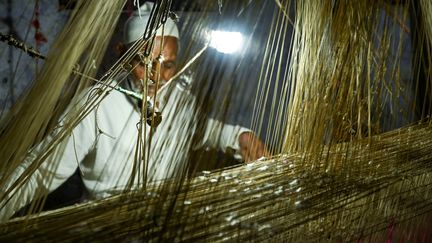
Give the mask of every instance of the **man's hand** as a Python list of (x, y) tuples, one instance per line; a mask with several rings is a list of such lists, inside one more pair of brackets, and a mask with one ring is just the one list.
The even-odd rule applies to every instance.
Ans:
[(248, 162), (256, 160), (264, 156), (265, 157), (270, 155), (269, 151), (268, 151), (263, 143), (252, 132), (243, 132), (243, 133), (239, 135), (239, 139), (240, 151), (243, 158), (245, 162)]

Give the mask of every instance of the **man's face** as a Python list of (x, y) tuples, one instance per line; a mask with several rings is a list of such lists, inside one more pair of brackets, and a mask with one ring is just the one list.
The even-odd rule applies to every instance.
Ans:
[[(172, 78), (176, 71), (176, 63), (178, 47), (178, 43), (177, 38), (170, 36), (164, 37), (162, 53), (161, 52), (161, 41), (162, 37), (156, 37), (154, 41), (154, 47), (152, 53), (152, 60), (154, 60), (152, 67), (152, 71), (150, 75), (150, 79), (148, 87), (148, 96), (154, 96), (156, 90), (157, 70), (159, 65), (156, 60), (159, 55), (162, 54), (163, 60), (160, 66), (159, 86), (157, 87), (159, 88)], [(145, 65), (138, 60), (134, 59), (131, 63), (132, 66), (135, 67), (132, 71), (135, 80), (145, 80), (146, 70)]]

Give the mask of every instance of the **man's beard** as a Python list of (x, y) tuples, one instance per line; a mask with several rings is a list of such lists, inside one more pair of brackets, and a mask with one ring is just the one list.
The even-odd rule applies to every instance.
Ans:
[[(148, 85), (147, 86), (147, 90), (148, 96), (154, 96), (156, 92), (156, 82), (154, 82), (150, 80)], [(158, 90), (159, 89), (167, 83), (165, 80), (159, 80), (158, 86)]]

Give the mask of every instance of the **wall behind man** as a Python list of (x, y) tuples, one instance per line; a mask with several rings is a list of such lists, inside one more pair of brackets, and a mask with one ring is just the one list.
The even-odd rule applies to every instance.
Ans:
[[(55, 38), (66, 22), (71, 10), (62, 10), (56, 1), (48, 0), (6, 0), (0, 2), (0, 32), (3, 34), (12, 34), (17, 40), (22, 41), (45, 55), (48, 51)], [(35, 60), (16, 48), (9, 46), (1, 41), (0, 46), (0, 114), (4, 114), (11, 106), (29, 87), (37, 72), (44, 63), (42, 60)]]

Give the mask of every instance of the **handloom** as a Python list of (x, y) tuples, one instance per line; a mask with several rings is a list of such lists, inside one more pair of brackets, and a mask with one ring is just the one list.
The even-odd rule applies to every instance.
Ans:
[[(184, 241), (332, 241), (431, 241), (430, 231), (432, 214), (431, 181), (432, 129), (429, 121), (432, 36), (432, 3), (428, 1), (331, 1), (275, 1), (272, 20), (265, 38), (258, 36), (253, 27), (248, 40), (265, 39), (254, 64), (260, 64), (259, 86), (256, 90), (251, 128), (258, 131), (267, 127), (266, 143), (275, 155), (248, 164), (211, 171), (198, 172), (194, 177), (175, 178), (160, 184), (144, 184), (141, 189), (128, 190), (117, 196), (14, 219), (0, 225), (0, 240), (109, 240)], [(53, 122), (61, 112), (61, 96), (69, 82), (75, 81), (81, 86), (71, 91), (71, 97), (88, 84), (86, 77), (73, 74), (73, 68), (78, 62), (84, 75), (94, 77), (93, 61), (100, 62), (124, 2), (79, 1), (65, 29), (53, 46), (40, 73), (28, 94), (15, 105), (1, 124), (0, 155), (2, 159), (0, 184), (2, 204), (48, 156), (52, 161), (61, 149), (61, 141), (90, 109), (95, 109), (109, 87), (97, 91), (79, 110), (70, 110), (70, 117), (44, 153), (18, 181), (10, 182), (8, 178), (32, 146), (54, 127)], [(207, 8), (225, 11), (239, 18), (244, 17), (249, 25), (256, 27), (261, 22), (262, 9), (256, 8), (264, 1), (234, 1), (221, 5), (223, 1), (213, 1)], [(247, 77), (247, 72), (241, 69), (249, 60), (246, 52), (233, 70), (221, 64), (227, 70), (202, 70), (197, 66), (196, 75), (206, 81), (196, 86), (203, 102), (212, 87), (212, 79), (224, 79), (223, 71), (238, 78)], [(404, 44), (402, 36), (406, 30), (413, 36), (413, 79), (408, 81), (403, 79), (401, 61)], [(144, 45), (152, 42), (152, 30), (157, 28), (149, 26), (149, 34), (116, 63), (100, 80), (108, 83)], [(201, 15), (188, 19), (183, 27), (183, 33), (190, 32), (191, 40), (201, 34), (209, 18), (204, 10)], [(155, 6), (153, 19), (157, 26), (169, 15), (170, 1), (162, 0)], [(185, 48), (186, 56), (194, 56), (205, 44), (192, 41)], [(146, 170), (145, 157), (136, 156), (137, 176)], [(396, 129), (385, 129), (402, 117), (411, 125)], [(224, 104), (234, 102), (231, 88), (221, 87), (227, 90)], [(42, 198), (32, 203), (34, 213), (38, 211)], [(227, 112), (224, 107), (215, 114), (223, 119)], [(411, 15), (411, 27), (407, 30), (403, 25)], [(213, 57), (205, 54), (199, 61), (205, 63)], [(289, 28), (293, 29), (289, 44), (287, 36)], [(268, 114), (271, 118), (266, 125), (263, 120)], [(276, 89), (281, 96), (270, 96)], [(389, 103), (392, 108), (390, 113), (385, 115)], [(136, 149), (145, 154), (144, 145)], [(73, 102), (81, 103), (77, 94)], [(420, 114), (415, 124), (414, 113)], [(275, 79), (283, 82), (270, 83)]]

